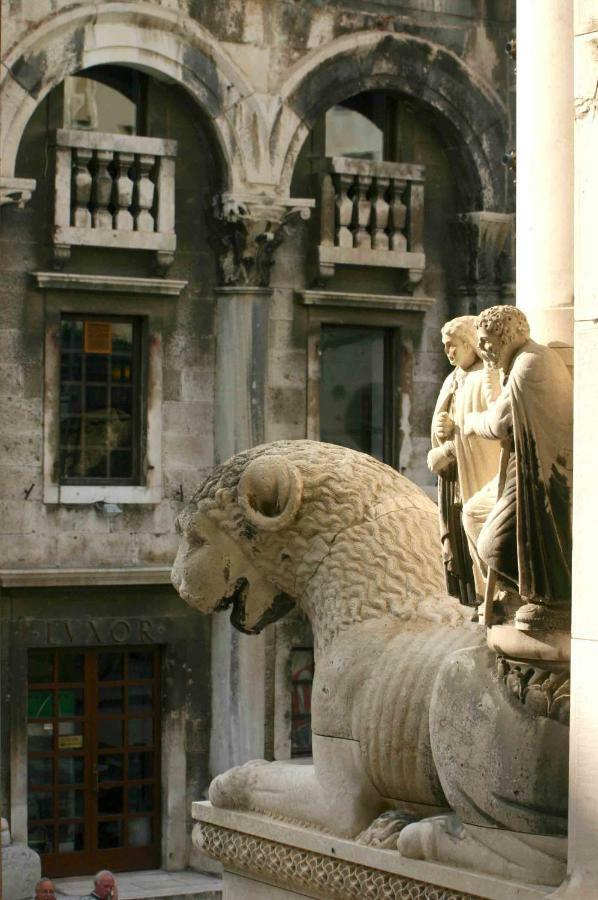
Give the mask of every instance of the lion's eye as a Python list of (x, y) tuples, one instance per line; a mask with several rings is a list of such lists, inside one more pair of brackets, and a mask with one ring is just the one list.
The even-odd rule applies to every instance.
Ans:
[(200, 535), (196, 533), (191, 532), (188, 536), (189, 543), (194, 547), (198, 548), (205, 544), (205, 539)]

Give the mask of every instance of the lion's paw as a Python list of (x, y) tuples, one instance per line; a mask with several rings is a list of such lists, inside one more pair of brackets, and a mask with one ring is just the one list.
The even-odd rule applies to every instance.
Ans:
[(383, 849), (396, 849), (399, 836), (404, 827), (418, 820), (416, 817), (406, 812), (391, 810), (380, 815), (363, 831), (357, 836), (356, 841), (362, 844)]
[(230, 809), (251, 809), (251, 792), (256, 783), (255, 770), (269, 764), (267, 760), (252, 760), (242, 765), (235, 767), (214, 778), (209, 787), (208, 797), (213, 806)]

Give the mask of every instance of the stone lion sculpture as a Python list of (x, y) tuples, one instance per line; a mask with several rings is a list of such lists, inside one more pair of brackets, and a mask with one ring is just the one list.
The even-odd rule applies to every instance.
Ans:
[(240, 453), (214, 470), (178, 518), (180, 545), (171, 576), (180, 597), (205, 614), (231, 607), (231, 622), (244, 633), (257, 633), (297, 604), (308, 616), (314, 633), (315, 677), (312, 694), (313, 767), (255, 760), (216, 777), (208, 792), (213, 805), (256, 811), (383, 846), (396, 846), (405, 856), (438, 860), (546, 884), (558, 884), (564, 875), (568, 728), (562, 721), (524, 705), (497, 675), (496, 657), (486, 645), (481, 629), (470, 622), (471, 611), (446, 594), (438, 536), (436, 507), (420, 489), (392, 469), (366, 455), (334, 445), (308, 441), (275, 442)]

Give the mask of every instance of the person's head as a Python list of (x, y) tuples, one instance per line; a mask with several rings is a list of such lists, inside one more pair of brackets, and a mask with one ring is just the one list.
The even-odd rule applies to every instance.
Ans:
[(510, 305), (488, 307), (479, 314), (476, 320), (476, 327), (479, 349), (484, 360), (490, 367), (507, 369), (515, 352), (529, 340), (530, 332), (528, 320), (522, 311)]
[(101, 870), (96, 875), (94, 879), (94, 890), (98, 897), (102, 900), (105, 898), (110, 898), (114, 892), (115, 880), (113, 873), (108, 870)]
[(479, 357), (478, 342), (475, 325), (476, 317), (471, 315), (465, 315), (453, 319), (444, 324), (441, 330), (442, 341), (447, 358), (452, 366), (457, 366), (465, 370), (470, 368)]
[(34, 896), (35, 900), (57, 900), (53, 883), (50, 879), (42, 878), (35, 884), (35, 894)]

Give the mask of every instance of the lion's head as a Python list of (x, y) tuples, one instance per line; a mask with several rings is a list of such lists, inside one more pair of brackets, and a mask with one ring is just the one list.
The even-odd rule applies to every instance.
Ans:
[[(420, 590), (437, 593), (444, 590), (435, 507), (422, 491), (391, 468), (366, 455), (339, 446), (310, 441), (280, 441), (242, 452), (215, 469), (179, 517), (176, 526), (182, 538), (172, 572), (172, 582), (184, 601), (205, 613), (232, 606), (231, 621), (243, 632), (256, 633), (303, 598), (309, 584), (331, 567), (342, 570), (341, 552), (353, 584), (365, 580), (370, 587), (379, 586), (381, 594), (401, 596), (415, 571)], [(393, 538), (403, 526), (406, 530), (402, 550)], [(369, 546), (361, 571), (358, 557), (367, 542)], [(347, 549), (351, 534), (356, 534), (354, 549)], [(378, 550), (370, 553), (372, 543), (378, 544)]]

